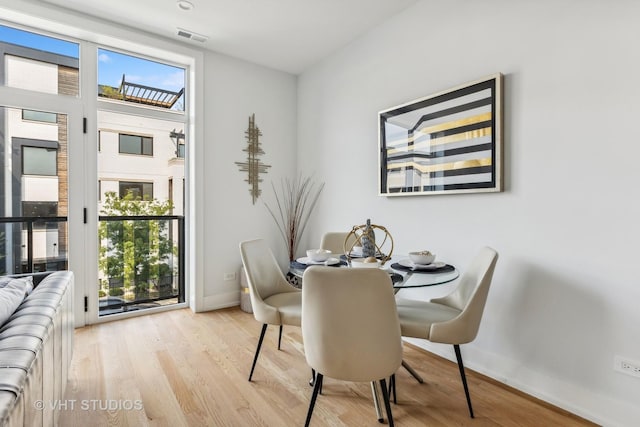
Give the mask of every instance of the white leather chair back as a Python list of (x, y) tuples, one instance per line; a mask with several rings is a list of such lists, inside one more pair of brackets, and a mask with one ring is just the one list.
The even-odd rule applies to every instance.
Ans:
[(277, 309), (264, 303), (264, 300), (276, 294), (291, 292), (299, 292), (296, 288), (289, 284), (283, 274), (272, 252), (263, 239), (257, 239), (240, 243), (240, 249), (243, 265), (245, 269), (252, 307), (255, 319), (263, 323), (274, 324), (281, 324)]
[(436, 342), (458, 344), (468, 343), (474, 340), (478, 332), (484, 308), (498, 257), (498, 253), (492, 248), (484, 247), (478, 253), (468, 268), (463, 274), (456, 289), (446, 297), (431, 299), (432, 303), (441, 304), (461, 311), (460, 315), (451, 320), (432, 324), (429, 337), (429, 341)]
[(396, 371), (402, 360), (402, 347), (399, 323), (391, 280), (387, 272), (377, 269), (355, 269), (315, 266), (306, 269), (303, 278), (302, 301), (302, 330), (305, 355), (308, 363), (312, 368), (326, 376), (347, 381), (361, 382), (376, 381), (388, 377)]
[[(345, 254), (345, 242), (348, 236), (349, 236), (349, 232), (328, 232), (323, 235), (320, 246), (321, 249), (326, 249), (330, 250), (335, 254)], [(355, 235), (351, 235), (349, 239), (346, 243), (347, 250), (351, 247), (355, 241)]]

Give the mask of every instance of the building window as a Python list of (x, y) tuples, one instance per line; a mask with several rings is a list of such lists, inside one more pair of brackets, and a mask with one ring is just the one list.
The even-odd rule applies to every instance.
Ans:
[(119, 153), (152, 156), (153, 154), (153, 138), (149, 137), (134, 135), (123, 134), (119, 134)]
[(57, 149), (53, 148), (38, 147), (22, 146), (22, 175), (57, 176)]
[(184, 158), (185, 156), (185, 145), (183, 142), (182, 144), (178, 144), (177, 155), (178, 158)]
[(27, 217), (56, 217), (57, 215), (58, 202), (29, 201), (22, 201), (22, 209), (23, 211), (22, 216)]
[[(22, 216), (25, 217), (37, 218), (56, 217), (58, 214), (58, 202), (28, 201), (22, 201)], [(45, 222), (37, 221), (33, 223), (33, 230), (58, 229), (58, 222)]]
[(120, 198), (124, 198), (127, 194), (131, 193), (134, 200), (153, 200), (153, 183), (149, 182), (131, 182), (119, 181), (119, 194)]
[(30, 110), (22, 110), (22, 119), (24, 120), (41, 122), (48, 123), (53, 123), (53, 124), (57, 123), (57, 114), (55, 113), (38, 111)]

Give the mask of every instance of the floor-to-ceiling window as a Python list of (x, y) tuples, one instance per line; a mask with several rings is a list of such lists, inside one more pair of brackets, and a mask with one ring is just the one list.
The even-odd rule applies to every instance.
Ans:
[(103, 316), (157, 306), (184, 302), (184, 225), (183, 194), (176, 194), (175, 187), (167, 185), (171, 180), (184, 180), (184, 156), (180, 148), (184, 147), (185, 113), (185, 68), (103, 48), (98, 51), (98, 111), (97, 120), (100, 150), (97, 154), (100, 187), (99, 202), (99, 314)]
[[(0, 26), (0, 162), (3, 167), (0, 177), (0, 274), (13, 274), (73, 268), (83, 279), (76, 290), (84, 297), (89, 324), (104, 316), (185, 302), (185, 205), (184, 186), (172, 186), (170, 182), (184, 182), (188, 135), (187, 80), (188, 65), (159, 60), (144, 53), (144, 47), (134, 53), (109, 46), (65, 38), (6, 23)], [(83, 78), (82, 73), (98, 76), (92, 83)], [(96, 125), (87, 127), (87, 120)]]

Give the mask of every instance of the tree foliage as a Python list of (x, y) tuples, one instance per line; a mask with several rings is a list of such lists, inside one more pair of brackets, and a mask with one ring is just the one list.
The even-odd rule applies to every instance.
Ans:
[[(101, 221), (99, 227), (99, 236), (101, 244), (99, 250), (99, 268), (106, 277), (123, 287), (134, 287), (137, 297), (148, 293), (150, 283), (157, 285), (161, 278), (173, 275), (173, 257), (178, 252), (168, 233), (169, 220), (128, 220)], [(114, 192), (107, 192), (100, 215), (109, 216), (161, 216), (171, 214), (173, 207), (171, 201), (143, 200), (129, 192), (122, 199)]]

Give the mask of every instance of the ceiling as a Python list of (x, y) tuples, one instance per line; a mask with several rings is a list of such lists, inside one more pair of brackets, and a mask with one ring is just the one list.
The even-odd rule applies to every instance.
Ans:
[[(194, 9), (188, 11), (182, 10), (174, 0), (41, 0), (48, 3), (136, 28), (155, 34), (189, 43), (199, 47), (246, 60), (272, 68), (295, 74), (299, 74), (310, 66), (351, 42), (370, 29), (413, 4), (419, 0), (189, 0)], [(190, 40), (177, 35), (177, 28), (206, 37), (206, 42)]]

